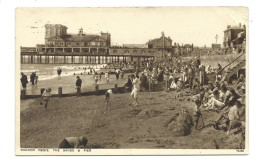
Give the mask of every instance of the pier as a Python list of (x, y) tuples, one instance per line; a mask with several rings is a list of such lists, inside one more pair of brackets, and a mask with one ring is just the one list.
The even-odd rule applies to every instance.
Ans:
[(21, 64), (100, 64), (115, 63), (119, 63), (124, 62), (122, 63), (137, 61), (143, 61), (154, 60), (154, 56), (143, 56), (135, 55), (137, 56), (129, 55), (109, 55), (99, 54), (95, 55), (91, 54), (75, 54), (77, 53), (69, 54), (55, 54), (57, 53), (49, 54), (40, 54), (36, 52), (21, 52)]

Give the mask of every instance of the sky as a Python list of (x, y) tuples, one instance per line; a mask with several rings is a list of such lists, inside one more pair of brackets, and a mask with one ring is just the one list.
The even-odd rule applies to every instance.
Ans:
[(67, 33), (78, 33), (78, 28), (83, 28), (84, 33), (89, 34), (98, 34), (101, 32), (110, 32), (112, 45), (133, 44), (143, 44), (149, 41), (149, 39), (159, 38), (163, 31), (166, 37), (170, 36), (174, 43), (185, 44), (193, 44), (200, 47), (205, 45), (208, 46), (216, 42), (215, 36), (218, 35), (217, 43), (223, 44), (224, 31), (228, 25), (239, 25), (239, 23), (244, 24), (248, 27), (248, 9), (245, 7), (148, 7), (146, 8), (20, 8), (16, 9), (16, 43), (18, 47), (23, 46), (36, 46), (36, 44), (44, 44), (45, 24), (61, 24), (68, 27)]

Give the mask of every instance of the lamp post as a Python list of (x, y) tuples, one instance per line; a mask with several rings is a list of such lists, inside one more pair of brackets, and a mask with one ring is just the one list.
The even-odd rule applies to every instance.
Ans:
[(216, 42), (217, 44), (218, 36), (218, 35), (216, 33), (215, 40), (216, 38)]

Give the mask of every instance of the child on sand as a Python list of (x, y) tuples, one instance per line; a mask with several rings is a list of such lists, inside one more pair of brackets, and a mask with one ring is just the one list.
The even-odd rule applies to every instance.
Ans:
[(107, 92), (105, 94), (105, 98), (106, 102), (105, 111), (107, 110), (108, 106), (108, 104), (111, 108), (111, 104), (110, 95), (112, 94), (112, 90), (111, 89), (107, 90)]
[(51, 88), (49, 88), (45, 90), (42, 95), (42, 99), (41, 104), (44, 104), (45, 108), (46, 111), (47, 107), (47, 106), (51, 96), (51, 90), (52, 92)]
[(88, 142), (88, 139), (84, 136), (80, 136), (82, 137), (67, 137), (61, 141), (60, 146), (59, 144), (59, 148), (78, 148), (83, 146), (85, 148)]

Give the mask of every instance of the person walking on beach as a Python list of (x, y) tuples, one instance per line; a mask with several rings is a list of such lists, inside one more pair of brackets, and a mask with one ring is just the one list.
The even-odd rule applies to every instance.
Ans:
[(86, 67), (83, 68), (84, 71), (84, 75), (86, 75)]
[(34, 72), (32, 72), (32, 74), (30, 76), (30, 81), (32, 85), (33, 86), (34, 86), (35, 78), (36, 76)]
[(99, 76), (96, 72), (94, 79), (95, 81), (95, 83), (96, 85), (99, 79)]
[(119, 78), (119, 76), (120, 72), (119, 69), (116, 69), (115, 72), (116, 80), (120, 79)]
[(79, 76), (75, 77), (77, 78), (76, 83), (76, 91), (77, 95), (80, 95), (81, 91), (82, 80), (81, 80)]
[(28, 82), (27, 76), (22, 72), (21, 75), (22, 76), (20, 80), (22, 84), (23, 90), (25, 90)]
[(111, 107), (111, 101), (110, 97), (112, 93), (112, 90), (110, 89), (106, 91), (108, 92), (105, 93), (105, 98), (106, 102), (105, 111), (107, 111), (108, 105)]
[(109, 72), (106, 72), (105, 75), (106, 81), (107, 79), (107, 84), (110, 84), (109, 77)]
[(48, 88), (47, 90), (46, 88), (42, 95), (42, 99), (41, 104), (44, 104), (45, 108), (46, 111), (48, 104), (48, 103), (50, 99), (51, 95), (51, 90), (52, 92), (51, 88)]
[(35, 84), (34, 82), (35, 87), (37, 87), (38, 80), (38, 76), (36, 74), (35, 80)]
[(138, 102), (138, 96), (140, 88), (140, 83), (139, 76), (138, 75), (134, 75), (133, 73), (132, 77), (133, 89), (131, 93), (131, 95), (134, 99), (134, 101), (132, 105), (134, 106), (138, 106), (139, 105)]
[(61, 75), (62, 71), (61, 68), (59, 68), (57, 69), (58, 79), (62, 78), (61, 77)]

